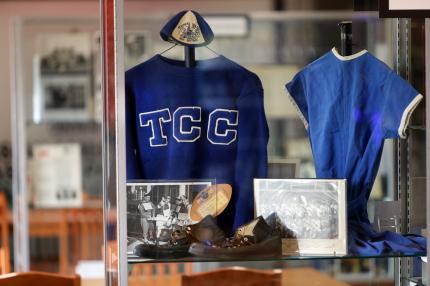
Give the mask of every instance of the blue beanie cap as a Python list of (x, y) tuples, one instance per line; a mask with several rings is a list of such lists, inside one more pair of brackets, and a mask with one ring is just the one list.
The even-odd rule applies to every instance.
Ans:
[(161, 38), (165, 41), (171, 42), (186, 46), (193, 47), (205, 46), (209, 44), (213, 40), (214, 36), (212, 30), (208, 24), (199, 13), (191, 10), (186, 10), (180, 12), (167, 22), (160, 32)]

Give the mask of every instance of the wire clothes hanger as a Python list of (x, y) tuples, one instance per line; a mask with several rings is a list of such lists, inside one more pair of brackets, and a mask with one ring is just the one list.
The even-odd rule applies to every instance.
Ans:
[[(161, 52), (160, 55), (162, 55), (167, 52), (176, 47), (177, 46), (178, 46), (180, 45), (176, 43), (174, 44)], [(204, 47), (209, 50), (213, 53), (218, 56), (220, 56), (220, 54), (215, 51), (207, 46)]]
[(179, 45), (177, 44), (175, 44), (171, 46), (166, 49), (159, 54), (161, 55), (176, 47), (177, 46)]
[(215, 55), (220, 56), (220, 54), (215, 51), (207, 46), (204, 47), (206, 48), (215, 54)]

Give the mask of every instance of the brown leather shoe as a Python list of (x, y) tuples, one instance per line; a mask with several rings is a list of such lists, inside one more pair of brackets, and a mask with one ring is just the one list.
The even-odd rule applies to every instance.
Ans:
[(282, 247), (281, 238), (279, 234), (267, 224), (265, 220), (260, 216), (249, 223), (242, 226), (237, 229), (234, 236), (218, 242), (202, 244), (204, 243), (192, 243), (190, 247), (189, 252), (193, 255), (210, 258), (227, 259), (260, 258), (270, 258), (277, 257), (282, 255)]
[(172, 259), (190, 256), (188, 250), (192, 242), (193, 243), (197, 243), (211, 244), (225, 239), (225, 233), (217, 226), (216, 221), (210, 214), (196, 224), (187, 226), (183, 229), (172, 231), (171, 238), (166, 245), (157, 246), (159, 245), (141, 244), (136, 246), (134, 250), (134, 254), (141, 257), (156, 259)]
[(274, 213), (269, 214), (269, 216), (265, 218), (265, 220), (269, 226), (281, 236), (281, 238), (297, 238), (297, 236), (295, 232), (287, 227), (282, 221), (279, 217), (275, 211)]

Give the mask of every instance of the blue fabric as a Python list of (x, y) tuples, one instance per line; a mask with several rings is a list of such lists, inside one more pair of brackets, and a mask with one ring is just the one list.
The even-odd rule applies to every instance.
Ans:
[(313, 154), (317, 177), (347, 179), (348, 183), (347, 194), (349, 253), (359, 255), (372, 255), (390, 252), (399, 252), (412, 253), (426, 250), (425, 238), (413, 235), (405, 236), (388, 232), (378, 233), (372, 230), (367, 213), (367, 203), (379, 166), (385, 138), (404, 136), (404, 130), (399, 130), (405, 111), (410, 104), (421, 97), (416, 90), (379, 60), (367, 52), (349, 60), (338, 57), (332, 50), (300, 71), (286, 87), (307, 126)]
[(194, 68), (185, 68), (184, 63), (156, 55), (151, 59), (127, 71), (125, 77), (126, 89), (127, 179), (175, 180), (216, 179), (216, 183), (227, 183), (233, 187), (233, 195), (228, 207), (218, 218), (219, 225), (228, 233), (253, 218), (253, 178), (264, 178), (267, 174), (267, 152), (268, 132), (263, 103), (263, 90), (260, 81), (256, 75), (223, 56), (198, 62)]
[[(165, 41), (174, 42), (186, 46), (194, 47), (205, 46), (210, 44), (214, 38), (214, 35), (212, 30), (208, 23), (204, 19), (200, 14), (195, 11), (191, 10), (196, 18), (199, 27), (200, 28), (196, 30), (200, 32), (204, 39), (204, 42), (200, 44), (191, 44), (177, 40), (171, 36), (173, 31), (180, 21), (183, 16), (189, 11), (185, 10), (180, 12), (170, 19), (161, 30), (160, 33), (161, 38)], [(188, 27), (190, 33), (195, 29)]]

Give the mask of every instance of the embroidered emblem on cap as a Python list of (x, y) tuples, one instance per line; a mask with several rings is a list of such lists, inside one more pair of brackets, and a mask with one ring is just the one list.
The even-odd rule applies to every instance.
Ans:
[(201, 44), (205, 42), (205, 40), (203, 36), (195, 15), (189, 10), (181, 19), (173, 31), (172, 37), (177, 40), (189, 44)]

